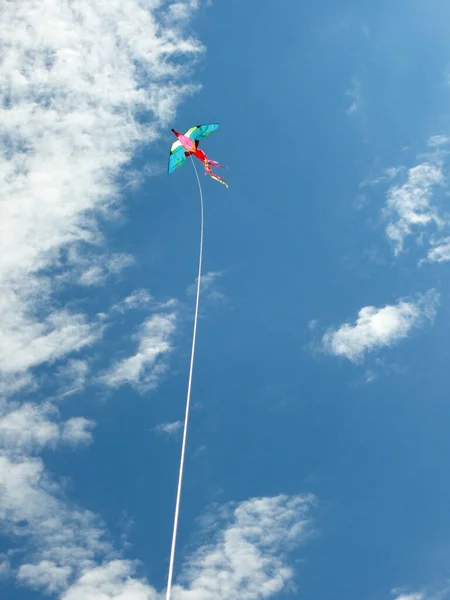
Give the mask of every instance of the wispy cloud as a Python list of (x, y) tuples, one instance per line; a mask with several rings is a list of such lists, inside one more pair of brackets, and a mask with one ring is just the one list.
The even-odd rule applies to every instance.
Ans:
[(410, 594), (404, 593), (406, 594), (401, 594), (396, 597), (395, 600), (424, 600), (424, 594), (422, 593), (408, 593)]
[(394, 251), (397, 256), (403, 250), (405, 238), (412, 233), (413, 229), (422, 228), (433, 223), (438, 226), (442, 225), (442, 221), (439, 217), (436, 209), (431, 205), (431, 201), (434, 189), (444, 183), (444, 176), (440, 166), (425, 162), (408, 170), (407, 180), (403, 185), (391, 187), (388, 192), (385, 213), (385, 217), (388, 221), (386, 232), (394, 247)]
[(79, 257), (78, 259), (74, 256), (70, 257), (75, 267), (76, 264), (78, 268), (74, 270), (74, 280), (81, 285), (88, 286), (94, 286), (104, 284), (109, 276), (120, 273), (124, 269), (134, 263), (133, 257), (127, 254), (116, 253), (111, 255), (101, 256)]
[(368, 140), (368, 122), (363, 91), (362, 81), (357, 78), (353, 78), (350, 87), (346, 90), (345, 94), (349, 99), (350, 103), (346, 110), (347, 115), (353, 119), (357, 119), (363, 139), (366, 143)]
[(394, 305), (389, 305), (379, 308), (372, 306), (365, 306), (359, 312), (355, 323), (345, 323), (336, 329), (329, 329), (322, 338), (322, 346), (325, 351), (334, 355), (344, 357), (354, 362), (358, 362), (368, 353), (381, 348), (391, 346), (409, 335), (412, 329), (420, 325), (426, 320), (432, 321), (435, 317), (439, 296), (433, 289), (426, 294), (420, 297), (415, 301), (409, 301), (403, 300)]
[(89, 366), (87, 360), (75, 359), (70, 359), (58, 369), (57, 378), (60, 382), (59, 395), (63, 398), (74, 394), (80, 391), (84, 388), (89, 372)]
[(401, 167), (393, 167), (385, 169), (381, 172), (381, 174), (375, 177), (369, 177), (360, 183), (359, 188), (361, 189), (372, 186), (375, 186), (381, 183), (391, 181), (400, 174), (401, 174), (405, 167), (399, 166)]
[[(222, 300), (225, 298), (224, 294), (215, 288), (217, 281), (224, 275), (220, 272), (211, 271), (202, 275), (201, 280), (201, 292), (203, 296), (211, 300)], [(195, 282), (187, 288), (190, 295), (194, 295), (196, 293), (197, 285), (197, 277)]]
[(115, 305), (112, 310), (117, 312), (123, 313), (129, 310), (140, 308), (147, 306), (151, 303), (153, 299), (147, 290), (143, 289), (139, 289), (134, 291), (128, 296), (119, 304)]
[(114, 364), (110, 370), (100, 378), (108, 387), (117, 387), (127, 383), (143, 389), (149, 389), (155, 386), (159, 378), (166, 369), (164, 359), (171, 349), (171, 338), (175, 330), (176, 316), (174, 312), (166, 315), (162, 314), (153, 315), (144, 322), (133, 337), (138, 346), (135, 354)]
[(188, 0), (181, 2), (173, 2), (169, 7), (169, 13), (172, 18), (176, 20), (187, 20), (192, 12), (192, 10), (198, 9), (199, 7), (200, 0)]
[(354, 115), (357, 113), (363, 113), (364, 109), (364, 101), (362, 91), (362, 85), (360, 79), (353, 79), (350, 87), (345, 93), (346, 96), (350, 98), (350, 105), (347, 109), (347, 115)]
[(429, 138), (428, 142), (428, 146), (434, 148), (441, 147), (439, 146), (447, 145), (450, 141), (450, 137), (443, 135), (439, 134), (441, 135), (434, 135)]
[(21, 372), (45, 362), (51, 363), (56, 360), (92, 344), (99, 339), (102, 332), (101, 323), (89, 322), (86, 316), (81, 314), (71, 314), (65, 310), (56, 310), (40, 321), (16, 309), (14, 302), (15, 295), (4, 293), (0, 300), (0, 308), (3, 316), (0, 327), (0, 372), (7, 375)]
[(427, 258), (428, 262), (439, 262), (437, 263), (445, 262), (450, 260), (450, 237), (446, 237), (431, 242), (431, 247), (428, 253)]
[(160, 424), (155, 427), (155, 430), (159, 433), (164, 433), (169, 435), (173, 435), (179, 432), (183, 427), (183, 422), (181, 421), (174, 421), (176, 422), (162, 423)]
[(11, 574), (11, 568), (10, 563), (8, 558), (5, 554), (1, 554), (0, 557), (0, 581), (3, 579), (9, 578)]

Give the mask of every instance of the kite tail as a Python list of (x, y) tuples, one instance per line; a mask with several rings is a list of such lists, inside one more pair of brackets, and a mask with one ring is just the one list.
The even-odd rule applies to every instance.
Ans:
[(215, 167), (216, 168), (228, 168), (225, 166), (220, 164), (216, 161), (214, 160), (208, 159), (208, 164)]
[[(210, 164), (213, 162), (215, 163), (217, 161), (210, 161), (209, 159), (204, 161), (204, 166), (205, 170), (204, 171), (204, 175), (210, 174), (209, 175), (210, 177), (226, 186), (228, 189), (228, 184), (219, 176), (214, 173), (211, 168)], [(218, 164), (214, 166), (222, 166)]]
[(215, 180), (223, 184), (227, 188), (228, 188), (228, 184), (219, 176), (214, 174), (215, 173), (211, 173), (210, 176)]

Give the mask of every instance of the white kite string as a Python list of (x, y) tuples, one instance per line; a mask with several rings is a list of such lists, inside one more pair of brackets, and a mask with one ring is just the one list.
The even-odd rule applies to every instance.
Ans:
[(193, 371), (199, 306), (202, 266), (203, 244), (204, 214), (203, 216), (203, 198), (202, 189), (199, 176), (194, 162), (191, 156), (192, 164), (194, 168), (197, 180), (200, 195), (201, 223), (198, 271), (195, 310), (193, 329), (191, 354), (185, 414), (179, 472), (175, 509), (172, 540), (169, 564), (168, 578), (166, 596), (166, 600), (170, 600), (172, 585), (174, 561), (177, 537), (180, 504), (184, 465), (189, 413)]

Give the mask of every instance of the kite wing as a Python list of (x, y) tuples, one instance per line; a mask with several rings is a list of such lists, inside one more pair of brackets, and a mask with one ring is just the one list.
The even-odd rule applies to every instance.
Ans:
[(195, 140), (199, 140), (204, 138), (212, 133), (220, 126), (217, 122), (213, 124), (207, 124), (199, 125), (192, 127), (186, 131), (184, 135), (195, 141)]
[(168, 172), (171, 173), (178, 167), (182, 165), (185, 161), (185, 150), (178, 140), (173, 143), (171, 147), (169, 159)]

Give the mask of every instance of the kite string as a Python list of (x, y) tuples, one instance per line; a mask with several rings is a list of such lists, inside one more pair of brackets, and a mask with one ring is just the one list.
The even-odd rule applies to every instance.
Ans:
[(174, 562), (177, 537), (180, 504), (183, 476), (189, 413), (195, 351), (197, 328), (198, 314), (200, 294), (203, 252), (203, 239), (204, 221), (203, 196), (201, 182), (194, 162), (191, 156), (192, 164), (196, 175), (200, 198), (200, 205), (201, 221), (200, 234), (199, 257), (195, 308), (192, 341), (190, 364), (187, 393), (184, 424), (180, 462), (176, 500), (171, 548), (169, 564), (166, 600), (170, 600), (172, 585)]

